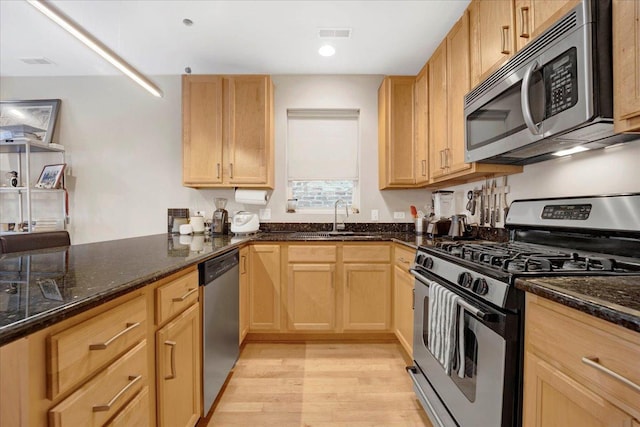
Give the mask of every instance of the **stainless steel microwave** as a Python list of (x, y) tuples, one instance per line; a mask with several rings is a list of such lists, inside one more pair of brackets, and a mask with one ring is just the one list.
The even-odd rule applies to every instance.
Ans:
[(615, 135), (613, 129), (612, 44), (611, 0), (585, 0), (551, 27), (533, 40), (522, 50), (465, 96), (465, 161), (470, 162), (483, 162), (513, 164), (526, 164), (549, 159), (554, 153), (579, 146), (586, 149), (597, 148), (637, 138), (631, 135)]

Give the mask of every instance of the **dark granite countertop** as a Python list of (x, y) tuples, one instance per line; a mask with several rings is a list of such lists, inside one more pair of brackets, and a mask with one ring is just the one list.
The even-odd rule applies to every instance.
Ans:
[[(221, 237), (183, 236), (163, 234), (11, 254), (0, 255), (0, 346), (116, 298), (187, 267), (192, 266), (251, 241), (325, 241), (321, 239), (295, 238), (291, 233), (277, 232), (267, 232), (249, 236), (225, 236)], [(394, 241), (415, 249), (419, 245), (428, 245), (432, 240), (407, 232), (373, 232), (361, 235), (333, 237), (327, 241)]]
[(568, 277), (521, 279), (516, 279), (516, 287), (567, 306), (638, 332), (640, 332), (640, 276), (583, 276), (581, 277)]

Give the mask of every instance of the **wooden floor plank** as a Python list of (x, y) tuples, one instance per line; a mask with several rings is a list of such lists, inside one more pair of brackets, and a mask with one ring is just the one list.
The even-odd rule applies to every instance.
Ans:
[(400, 426), (432, 427), (414, 394), (411, 382), (405, 371), (405, 363), (398, 345), (393, 343), (313, 343), (249, 343), (244, 347), (233, 373), (209, 420), (208, 426), (297, 427), (391, 427)]

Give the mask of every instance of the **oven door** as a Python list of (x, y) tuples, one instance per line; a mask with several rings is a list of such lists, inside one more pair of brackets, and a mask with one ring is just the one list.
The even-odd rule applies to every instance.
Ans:
[[(447, 426), (451, 425), (470, 426), (513, 426), (516, 409), (519, 383), (518, 343), (514, 341), (514, 332), (518, 327), (517, 315), (510, 313), (504, 313), (472, 299), (455, 291), (455, 287), (445, 281), (436, 279), (433, 275), (412, 270), (412, 274), (416, 277), (415, 287), (414, 334), (414, 359), (417, 367), (414, 382), (420, 399), (428, 401), (425, 409), (432, 419), (433, 425)], [(465, 367), (462, 378), (454, 367), (449, 375), (428, 349), (428, 330), (429, 285), (433, 280), (464, 298), (460, 304), (464, 312), (464, 347)], [(441, 410), (442, 406), (447, 409), (446, 413)]]

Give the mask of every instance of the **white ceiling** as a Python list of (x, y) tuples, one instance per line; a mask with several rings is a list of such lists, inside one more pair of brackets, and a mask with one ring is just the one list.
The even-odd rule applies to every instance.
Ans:
[[(52, 3), (140, 71), (148, 75), (183, 74), (187, 65), (196, 74), (239, 73), (292, 74), (416, 74), (467, 6), (470, 0), (321, 1), (293, 0), (282, 1), (142, 0), (57, 0)], [(0, 0), (0, 76), (106, 75), (119, 72), (23, 0)], [(352, 38), (330, 41), (337, 51), (335, 57), (325, 58), (318, 55), (317, 50), (324, 42), (317, 35), (318, 28), (345, 28), (352, 28)], [(26, 65), (19, 59), (28, 57), (45, 57), (54, 65)], [(188, 28), (181, 22), (185, 18), (193, 19), (194, 25)]]

